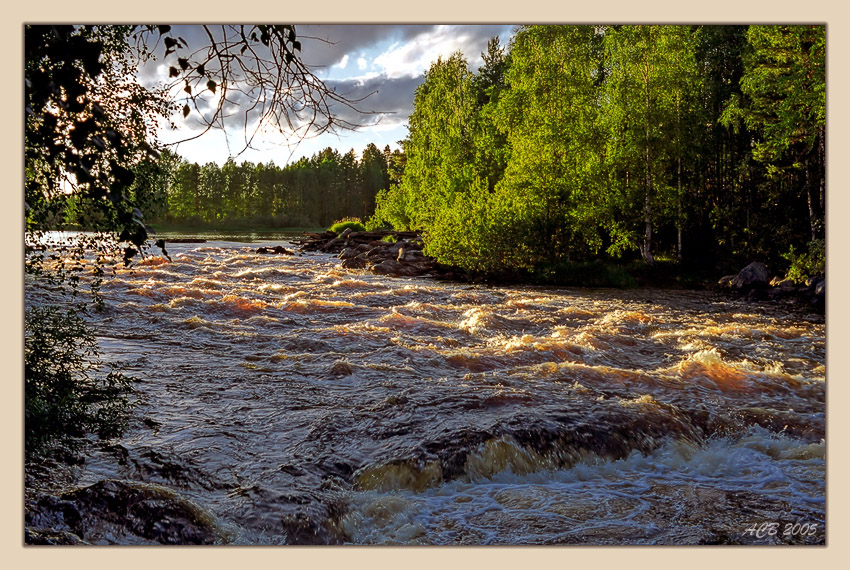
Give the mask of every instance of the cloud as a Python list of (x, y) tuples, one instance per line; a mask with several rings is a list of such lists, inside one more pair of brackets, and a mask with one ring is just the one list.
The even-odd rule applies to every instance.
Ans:
[(404, 76), (391, 78), (384, 74), (369, 74), (369, 76), (342, 80), (328, 80), (326, 84), (350, 100), (364, 99), (354, 105), (357, 109), (366, 113), (359, 113), (353, 109), (338, 105), (331, 110), (348, 122), (361, 125), (373, 123), (380, 117), (382, 124), (406, 123), (409, 116), (413, 109), (413, 99), (415, 90), (422, 82), (423, 76)]
[(503, 35), (510, 31), (511, 27), (502, 25), (484, 25), (480, 26), (462, 25), (440, 25), (418, 34), (408, 41), (395, 43), (387, 50), (374, 59), (374, 65), (381, 67), (388, 77), (413, 76), (423, 74), (435, 60), (441, 57), (445, 59), (457, 51), (462, 52), (475, 70), (483, 63), (479, 54), (486, 49), (487, 40), (492, 36)]
[(405, 42), (414, 37), (433, 28), (433, 25), (371, 25), (353, 24), (349, 25), (296, 25), (296, 31), (302, 44), (302, 57), (308, 65), (319, 68), (328, 67), (339, 60), (341, 54), (361, 53), (378, 45), (397, 41)]
[[(386, 137), (403, 138), (402, 130), (412, 112), (415, 89), (422, 83), (424, 73), (439, 56), (445, 58), (458, 50), (463, 53), (474, 71), (483, 64), (479, 54), (485, 50), (488, 39), (497, 34), (504, 39), (513, 30), (510, 25), (297, 25), (296, 30), (303, 47), (301, 58), (328, 86), (355, 103), (351, 107), (336, 103), (330, 111), (342, 122), (362, 127), (354, 139), (381, 141)], [(250, 136), (259, 118), (256, 110), (247, 113), (255, 99), (236, 90), (230, 90), (225, 105), (226, 133), (208, 133), (200, 139), (213, 140), (228, 153), (241, 150), (246, 136)], [(168, 63), (162, 60), (163, 47), (160, 43), (157, 53), (159, 58), (140, 69), (139, 81), (146, 85), (167, 81)], [(204, 48), (209, 40), (201, 27), (188, 25), (172, 27), (173, 35), (185, 38), (193, 50)], [(181, 127), (180, 132), (160, 133), (163, 140), (173, 141), (197, 134), (199, 118), (194, 110), (187, 121), (178, 115), (175, 120)], [(351, 140), (344, 133), (339, 137), (324, 135), (306, 145), (311, 148), (321, 140), (321, 147), (330, 145), (341, 149), (342, 139)], [(278, 134), (253, 141), (257, 145), (272, 145), (283, 138)], [(193, 142), (180, 146), (188, 153)], [(200, 109), (209, 113), (210, 101)], [(358, 68), (348, 65), (354, 60)], [(198, 143), (209, 149), (208, 143)]]

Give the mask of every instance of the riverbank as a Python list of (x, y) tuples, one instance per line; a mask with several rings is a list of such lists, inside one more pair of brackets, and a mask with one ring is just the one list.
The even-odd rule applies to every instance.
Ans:
[(730, 297), (758, 303), (771, 302), (796, 305), (825, 314), (825, 278), (814, 278), (801, 285), (777, 275), (771, 278), (766, 266), (755, 261), (736, 274), (721, 277), (706, 267), (685, 266), (673, 261), (658, 260), (650, 267), (640, 260), (619, 264), (601, 261), (561, 262), (536, 272), (504, 272), (498, 275), (474, 275), (458, 267), (443, 264), (423, 253), (424, 243), (420, 233), (383, 230), (355, 232), (348, 229), (338, 234), (329, 230), (322, 232), (305, 232), (305, 238), (293, 240), (302, 250), (336, 254), (345, 269), (363, 270), (374, 274), (400, 277), (423, 276), (463, 282), (508, 285), (528, 284), (557, 286), (618, 289), (645, 288), (716, 291)]

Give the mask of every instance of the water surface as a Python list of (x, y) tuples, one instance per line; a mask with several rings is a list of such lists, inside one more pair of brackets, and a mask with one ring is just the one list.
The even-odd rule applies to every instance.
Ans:
[[(395, 279), (342, 269), (337, 259), (323, 254), (256, 255), (257, 246), (290, 243), (262, 240), (251, 245), (227, 241), (167, 245), (172, 261), (153, 256), (128, 269), (118, 268), (103, 286), (106, 309), (92, 317), (107, 358), (127, 361), (142, 401), (127, 435), (96, 452), (72, 473), (76, 486), (113, 478), (165, 485), (209, 512), (231, 543), (482, 544), (654, 544), (823, 542), (825, 517), (825, 329), (822, 317), (777, 305), (762, 306), (727, 300), (705, 292), (468, 286), (411, 278)], [(754, 523), (775, 522), (817, 525), (813, 536), (756, 536), (746, 532)], [(28, 303), (44, 302), (53, 294), (27, 283)]]

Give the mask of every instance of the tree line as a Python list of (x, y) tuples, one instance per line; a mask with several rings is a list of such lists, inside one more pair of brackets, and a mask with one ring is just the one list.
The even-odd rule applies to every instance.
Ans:
[(602, 258), (640, 258), (652, 266), (658, 261), (729, 264), (756, 259), (787, 266), (796, 251), (823, 249), (825, 228), (825, 27), (814, 25), (768, 26), (615, 26), (521, 26), (507, 47), (491, 39), (478, 72), (470, 71), (468, 60), (459, 52), (433, 63), (416, 91), (408, 136), (402, 143), (407, 164), (399, 181), (380, 193), (372, 225), (425, 231), (428, 254), (471, 271), (495, 274), (509, 270), (546, 271), (565, 263)]
[[(144, 162), (136, 166), (131, 198), (145, 212), (145, 221), (155, 227), (162, 224), (197, 228), (234, 227), (291, 228), (308, 228), (325, 227), (337, 220), (352, 217), (366, 219), (373, 214), (377, 193), (399, 179), (399, 170), (403, 168), (404, 156), (400, 150), (391, 151), (388, 145), (382, 151), (371, 142), (358, 158), (353, 149), (343, 155), (331, 147), (282, 167), (271, 162), (255, 164), (247, 161), (237, 164), (232, 157), (222, 165), (212, 162), (201, 165), (184, 159), (173, 152), (165, 150), (157, 160)], [(67, 221), (91, 228), (90, 209), (76, 197), (71, 197), (67, 213)]]

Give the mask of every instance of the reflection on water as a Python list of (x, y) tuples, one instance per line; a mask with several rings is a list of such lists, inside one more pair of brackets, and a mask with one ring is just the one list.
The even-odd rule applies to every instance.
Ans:
[[(544, 544), (559, 543), (652, 544), (824, 542), (825, 330), (822, 317), (724, 300), (707, 293), (650, 290), (618, 291), (520, 287), (484, 287), (375, 276), (343, 269), (328, 255), (271, 256), (254, 254), (255, 243), (169, 244), (171, 262), (155, 256), (117, 273), (102, 286), (107, 308), (94, 316), (103, 349), (114, 359), (128, 361), (144, 400), (133, 427), (122, 440), (100, 450), (72, 472), (76, 486), (117, 479), (162, 485), (209, 511), (233, 543)], [(757, 538), (746, 531), (753, 523), (817, 523), (817, 535)], [(28, 302), (44, 302), (52, 293), (28, 285)]]

